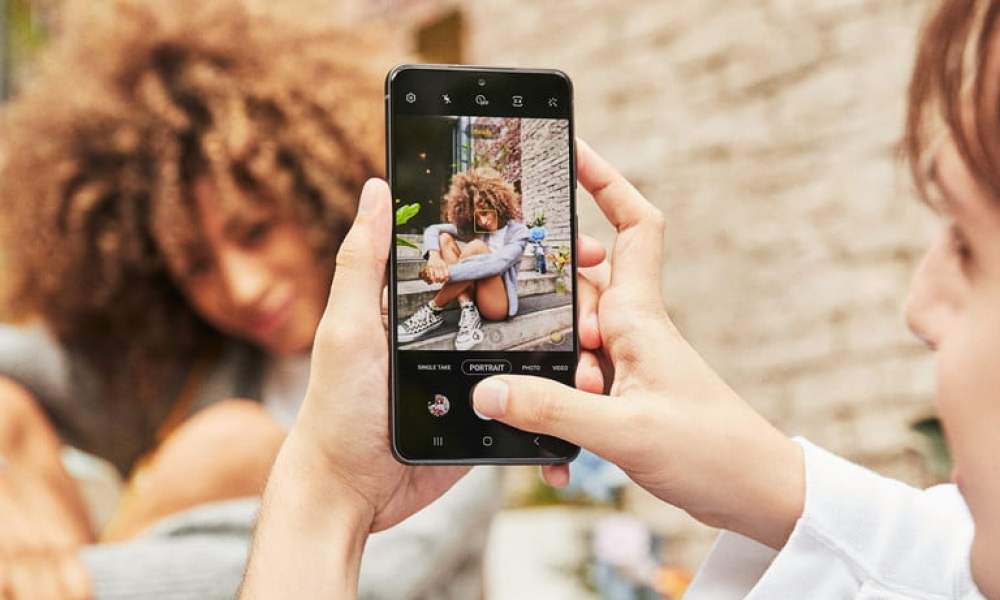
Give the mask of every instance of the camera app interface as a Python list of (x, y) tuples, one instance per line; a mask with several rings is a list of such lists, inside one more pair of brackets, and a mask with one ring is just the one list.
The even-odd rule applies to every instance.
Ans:
[[(572, 384), (576, 358), (575, 312), (573, 266), (573, 192), (570, 120), (544, 98), (535, 98), (536, 110), (529, 116), (516, 116), (528, 100), (523, 94), (490, 94), (483, 90), (464, 99), (473, 112), (494, 103), (493, 114), (397, 114), (392, 123), (393, 192), (395, 207), (395, 290), (398, 414), (414, 435), (403, 443), (422, 456), (467, 457), (554, 455), (566, 450), (566, 444), (488, 421), (472, 410), (470, 393), (475, 383), (490, 375), (506, 373), (540, 375)], [(461, 113), (457, 100), (444, 93), (418, 108)]]

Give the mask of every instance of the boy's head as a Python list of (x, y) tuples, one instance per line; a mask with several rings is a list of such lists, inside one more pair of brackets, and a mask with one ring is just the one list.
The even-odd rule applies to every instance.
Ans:
[(946, 0), (931, 20), (922, 37), (910, 90), (907, 135), (908, 156), (918, 185), (927, 201), (944, 216), (945, 227), (925, 256), (914, 277), (906, 314), (911, 329), (937, 352), (937, 403), (955, 463), (956, 479), (975, 519), (976, 533), (972, 554), (972, 567), (977, 583), (989, 597), (1000, 597), (1000, 516), (1000, 291), (1000, 112), (1000, 1)]
[(464, 234), (479, 232), (491, 232), (503, 227), (511, 220), (517, 221), (521, 219), (520, 197), (513, 187), (502, 178), (496, 171), (486, 168), (479, 168), (453, 175), (449, 189), (442, 202), (443, 221), (454, 224)]
[(308, 349), (326, 299), (336, 250), (354, 214), (357, 195), (366, 178), (382, 173), (381, 78), (385, 66), (377, 41), (357, 32), (314, 25), (314, 15), (293, 2), (283, 2), (279, 14), (255, 12), (240, 0), (129, 0), (114, 3), (68, 2), (55, 40), (34, 69), (23, 93), (6, 110), (0, 155), (0, 209), (7, 262), (17, 283), (13, 299), (21, 312), (40, 315), (63, 339), (154, 350), (159, 356), (170, 355), (183, 340), (214, 332), (247, 340), (269, 352), (286, 353)]

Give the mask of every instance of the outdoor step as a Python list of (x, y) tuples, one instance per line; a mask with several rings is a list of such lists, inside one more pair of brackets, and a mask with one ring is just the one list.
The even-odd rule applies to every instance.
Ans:
[(529, 341), (507, 349), (510, 351), (573, 351), (572, 326), (562, 330), (553, 332), (536, 339)]
[[(396, 272), (398, 281), (409, 281), (418, 279), (420, 269), (427, 263), (421, 258), (397, 258), (397, 267)], [(532, 255), (525, 254), (520, 261), (519, 267), (521, 271), (533, 271), (536, 266), (536, 258)]]
[[(401, 318), (406, 318), (424, 304), (431, 300), (442, 286), (440, 283), (430, 284), (418, 279), (414, 280), (397, 282), (397, 291), (398, 313)], [(557, 275), (553, 273), (540, 274), (533, 271), (519, 271), (518, 276), (518, 298), (555, 292)]]
[(395, 237), (404, 239), (418, 247), (414, 248), (408, 246), (397, 244), (395, 246), (396, 248), (397, 258), (410, 258), (417, 259), (421, 258), (421, 253), (419, 249), (422, 245), (423, 236), (420, 234), (397, 234)]
[[(547, 340), (553, 343), (557, 342), (552, 336), (567, 335), (561, 332), (571, 331), (573, 314), (571, 305), (564, 305), (520, 313), (512, 319), (495, 322), (485, 321), (483, 325), (485, 340), (473, 351), (499, 350), (517, 348), (522, 348), (528, 344), (538, 344)], [(454, 342), (458, 324), (447, 322), (437, 332), (445, 331), (431, 337), (399, 346), (403, 350), (454, 350)]]

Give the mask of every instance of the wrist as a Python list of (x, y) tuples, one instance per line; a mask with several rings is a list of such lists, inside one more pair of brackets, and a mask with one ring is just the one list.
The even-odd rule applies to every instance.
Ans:
[(307, 435), (293, 430), (284, 443), (276, 461), (272, 477), (281, 469), (281, 474), (289, 488), (299, 499), (305, 511), (323, 514), (329, 514), (331, 507), (336, 507), (346, 517), (350, 517), (350, 522), (355, 523), (367, 534), (374, 519), (374, 508), (365, 496), (348, 483), (339, 471), (325, 456), (319, 446), (310, 440)]
[(805, 468), (802, 448), (791, 439), (774, 429), (769, 443), (758, 443), (752, 459), (756, 467), (748, 472), (754, 474), (745, 480), (747, 485), (742, 493), (726, 517), (725, 528), (755, 540), (776, 549), (781, 549), (786, 543), (803, 511), (805, 499)]
[(357, 596), (357, 582), (362, 554), (374, 517), (374, 511), (366, 500), (327, 468), (319, 452), (293, 432), (286, 440), (276, 460), (264, 494), (253, 547), (241, 598), (314, 597), (319, 589), (336, 597), (352, 598)]

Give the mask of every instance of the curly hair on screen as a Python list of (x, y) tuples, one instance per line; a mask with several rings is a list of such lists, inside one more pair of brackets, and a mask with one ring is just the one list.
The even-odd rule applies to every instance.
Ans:
[(473, 223), (474, 208), (477, 200), (484, 200), (496, 211), (500, 227), (512, 220), (521, 221), (521, 198), (511, 184), (505, 181), (498, 172), (489, 168), (481, 167), (464, 172), (457, 173), (452, 176), (449, 188), (442, 201), (442, 217), (444, 221), (455, 225), (463, 236), (471, 234), (474, 228)]
[(280, 15), (255, 11), (239, 0), (120, 0), (66, 3), (56, 37), (40, 57), (23, 92), (4, 109), (0, 141), (0, 239), (12, 285), (7, 302), (15, 314), (40, 317), (64, 343), (84, 348), (136, 396), (154, 397), (171, 363), (222, 337), (199, 319), (171, 278), (169, 265), (182, 274), (200, 252), (201, 237), (193, 206), (192, 185), (199, 177), (210, 177), (220, 206), (237, 211), (248, 202), (265, 203), (301, 223), (309, 244), (332, 271), (337, 247), (352, 219), (359, 191), (367, 177), (382, 174), (381, 75), (385, 68), (379, 35), (314, 24), (314, 13), (294, 2), (282, 2)]

